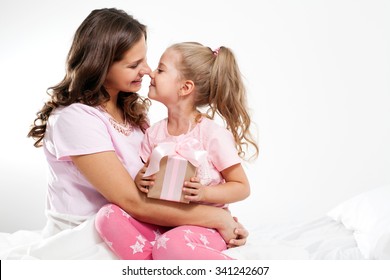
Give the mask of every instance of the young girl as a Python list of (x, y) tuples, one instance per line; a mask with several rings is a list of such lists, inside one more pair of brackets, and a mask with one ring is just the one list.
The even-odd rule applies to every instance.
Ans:
[[(199, 144), (199, 149), (207, 151), (207, 161), (197, 168), (197, 176), (184, 184), (183, 192), (189, 201), (201, 204), (207, 204), (227, 208), (227, 204), (245, 199), (250, 193), (248, 181), (240, 161), (245, 155), (245, 146), (249, 144), (254, 147), (256, 157), (259, 150), (249, 131), (251, 121), (247, 112), (245, 91), (234, 55), (227, 47), (221, 47), (214, 51), (200, 44), (187, 42), (174, 45), (168, 48), (162, 56), (157, 70), (151, 73), (151, 81), (148, 97), (162, 103), (168, 108), (168, 118), (157, 123), (146, 131), (140, 154), (143, 161), (147, 162), (154, 147), (160, 143), (169, 142), (180, 143), (189, 139), (196, 139)], [(230, 259), (221, 252), (226, 249), (226, 244), (218, 232), (210, 228), (195, 226), (181, 226), (169, 229), (142, 223), (130, 217), (124, 217), (111, 207), (100, 210), (106, 215), (97, 215), (97, 228), (102, 236), (120, 258), (131, 259)], [(141, 191), (147, 193), (149, 187), (154, 184), (154, 176), (143, 178), (146, 169), (145, 165), (136, 178), (136, 184)], [(227, 129), (210, 120), (218, 113), (226, 123)], [(209, 106), (207, 114), (201, 114), (197, 108)], [(182, 207), (181, 203), (177, 203), (178, 207)]]

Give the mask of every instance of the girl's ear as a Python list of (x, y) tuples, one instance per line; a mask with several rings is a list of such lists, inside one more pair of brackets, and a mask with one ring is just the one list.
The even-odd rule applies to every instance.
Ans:
[(186, 96), (190, 94), (194, 91), (195, 86), (193, 81), (191, 80), (185, 80), (180, 89), (180, 91), (179, 95), (182, 96)]

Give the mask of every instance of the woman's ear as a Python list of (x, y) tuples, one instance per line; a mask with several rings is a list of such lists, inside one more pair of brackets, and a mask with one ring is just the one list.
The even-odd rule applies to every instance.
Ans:
[(180, 91), (179, 95), (182, 96), (186, 96), (190, 94), (194, 91), (195, 86), (193, 81), (191, 80), (185, 80), (180, 89)]

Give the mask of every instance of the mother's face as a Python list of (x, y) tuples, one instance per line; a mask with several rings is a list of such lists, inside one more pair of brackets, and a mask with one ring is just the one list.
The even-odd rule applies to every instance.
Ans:
[(110, 95), (116, 95), (120, 92), (136, 92), (140, 90), (142, 83), (142, 79), (145, 74), (147, 75), (152, 71), (147, 63), (146, 53), (147, 51), (146, 42), (143, 36), (134, 46), (125, 53), (122, 60), (113, 63), (110, 67), (108, 71), (104, 86)]

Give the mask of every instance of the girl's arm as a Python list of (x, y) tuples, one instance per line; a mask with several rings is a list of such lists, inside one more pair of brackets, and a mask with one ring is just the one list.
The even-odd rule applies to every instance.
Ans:
[[(196, 204), (185, 204), (147, 198), (143, 193), (139, 192), (135, 185), (133, 180), (116, 155), (113, 151), (77, 156), (71, 156), (73, 162), (80, 171), (101, 194), (110, 202), (119, 206), (133, 217), (141, 221), (163, 226), (176, 226), (188, 224), (218, 229), (226, 242), (236, 238), (235, 229), (242, 228), (233, 218), (229, 212), (220, 208)], [(243, 239), (244, 244), (246, 236), (245, 235)], [(239, 240), (237, 244), (243, 244)]]
[(225, 183), (213, 186), (203, 186), (199, 183), (197, 178), (195, 178), (190, 182), (185, 182), (185, 186), (183, 191), (186, 195), (185, 198), (191, 201), (198, 201), (212, 203), (222, 204), (226, 204), (236, 202), (244, 199), (248, 197), (250, 193), (250, 185), (244, 170), (241, 164), (237, 164), (232, 166), (221, 171), (222, 176), (225, 180)]

